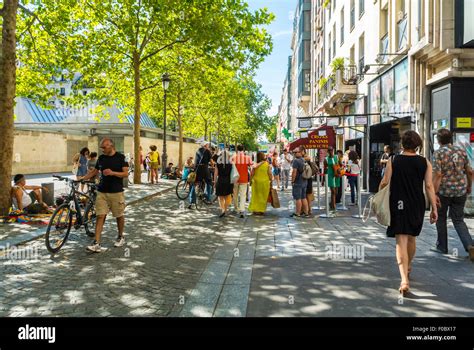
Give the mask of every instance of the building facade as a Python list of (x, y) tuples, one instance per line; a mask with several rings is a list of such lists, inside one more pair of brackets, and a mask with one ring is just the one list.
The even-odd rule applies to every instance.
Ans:
[[(471, 156), (474, 139), (474, 101), (471, 97), (474, 86), (474, 22), (467, 20), (474, 16), (474, 0), (312, 0), (311, 4), (310, 53), (310, 72), (309, 101), (300, 98), (297, 103), (306, 110), (311, 119), (313, 128), (325, 124), (334, 126), (337, 136), (337, 147), (343, 150), (356, 149), (363, 161), (363, 171), (370, 191), (376, 191), (381, 178), (380, 158), (383, 151), (383, 146), (389, 144), (397, 151), (400, 147), (400, 134), (409, 128), (418, 131), (424, 138), (423, 154), (429, 158), (437, 147), (434, 136), (437, 129), (444, 127), (450, 128), (455, 134), (456, 142), (464, 146)], [(296, 26), (292, 46), (301, 35)], [(297, 89), (293, 86), (293, 95), (297, 96)]]

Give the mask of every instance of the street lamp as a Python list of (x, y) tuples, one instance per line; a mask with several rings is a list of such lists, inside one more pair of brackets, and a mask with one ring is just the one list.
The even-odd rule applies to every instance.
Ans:
[(170, 81), (171, 81), (170, 77), (168, 73), (164, 73), (162, 76), (162, 83), (164, 91), (164, 114), (163, 141), (162, 162), (162, 177), (165, 173), (167, 164), (167, 137), (166, 133), (167, 125), (167, 113), (166, 115), (167, 109), (166, 102), (167, 94), (167, 90), (169, 87)]

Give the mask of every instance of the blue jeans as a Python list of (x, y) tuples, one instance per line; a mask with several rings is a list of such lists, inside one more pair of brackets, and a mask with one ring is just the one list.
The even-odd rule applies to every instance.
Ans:
[(347, 180), (348, 179), (351, 191), (351, 203), (354, 204), (356, 199), (356, 194), (358, 186), (358, 176), (347, 176)]
[[(209, 201), (211, 201), (212, 188), (212, 182), (210, 178), (208, 179), (202, 180), (200, 181), (205, 181), (206, 185), (205, 194), (206, 192), (206, 199)], [(195, 204), (196, 202), (196, 193), (195, 186), (199, 184), (196, 182), (195, 184), (191, 184), (190, 190), (190, 194), (189, 199), (190, 204)]]

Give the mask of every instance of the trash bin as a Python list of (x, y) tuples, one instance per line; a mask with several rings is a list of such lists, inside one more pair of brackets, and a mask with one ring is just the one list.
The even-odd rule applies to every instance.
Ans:
[(48, 190), (48, 192), (44, 191), (42, 191), (43, 201), (45, 203), (49, 206), (53, 206), (54, 204), (54, 183), (50, 182), (51, 183), (43, 183), (40, 185)]

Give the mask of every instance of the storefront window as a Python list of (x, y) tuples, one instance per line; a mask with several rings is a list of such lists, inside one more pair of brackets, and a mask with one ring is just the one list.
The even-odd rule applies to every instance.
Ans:
[(409, 61), (405, 60), (395, 68), (395, 106), (396, 104), (395, 111), (404, 111), (408, 110), (408, 62)]
[(380, 111), (382, 115), (382, 122), (387, 119), (391, 119), (386, 115), (393, 109), (395, 101), (394, 96), (394, 71), (392, 70), (384, 74), (381, 78), (381, 102)]
[[(378, 79), (374, 81), (369, 85), (369, 113), (379, 113), (380, 111), (380, 80)], [(371, 126), (380, 122), (380, 117), (378, 116), (371, 116)]]

